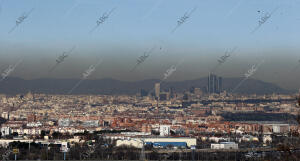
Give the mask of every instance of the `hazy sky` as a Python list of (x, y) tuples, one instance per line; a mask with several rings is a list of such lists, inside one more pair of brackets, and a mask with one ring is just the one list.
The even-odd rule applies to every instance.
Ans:
[[(183, 80), (203, 77), (218, 64), (218, 59), (225, 54), (226, 50), (237, 48), (226, 61), (216, 69), (215, 73), (225, 77), (241, 77), (250, 69), (253, 64), (264, 61), (252, 78), (275, 83), (283, 87), (298, 89), (300, 85), (300, 63), (300, 31), (300, 0), (228, 0), (224, 1), (218, 0), (42, 0), (0, 0), (0, 68), (2, 72), (10, 65), (22, 61), (10, 75), (29, 79), (49, 77), (60, 78), (81, 78), (84, 71), (101, 59), (103, 61), (89, 77), (91, 79), (108, 77), (123, 80), (139, 80), (151, 78), (157, 78), (162, 79), (167, 69), (174, 65), (178, 64), (175, 72), (167, 80)], [(48, 72), (56, 63), (56, 59), (65, 51), (69, 51), (73, 46), (77, 47), (52, 72)], [(149, 57), (132, 72), (129, 71), (135, 66), (137, 58), (153, 48)], [(96, 25), (96, 21), (105, 13), (115, 9), (108, 18), (91, 33), (90, 32)], [(255, 32), (251, 33), (258, 25), (261, 18), (275, 10), (275, 12)], [(24, 13), (28, 13), (31, 9), (35, 9), (10, 33), (8, 32), (15, 26), (18, 19)], [(193, 9), (197, 9), (172, 33), (178, 22), (186, 13), (190, 13)]]

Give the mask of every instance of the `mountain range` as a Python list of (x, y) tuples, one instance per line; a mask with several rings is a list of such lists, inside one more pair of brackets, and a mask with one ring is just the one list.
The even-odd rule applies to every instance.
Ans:
[[(156, 83), (161, 81), (157, 79), (150, 79), (138, 81), (123, 81), (109, 78), (92, 80), (84, 80), (78, 83), (81, 79), (59, 79), (47, 78), (27, 80), (19, 78), (13, 77), (8, 77), (0, 83), (0, 93), (9, 94), (13, 95), (16, 94), (22, 94), (30, 92), (36, 93), (57, 94), (66, 94), (74, 87), (78, 84), (78, 87), (73, 90), (71, 94), (109, 94), (107, 95), (116, 94), (128, 94), (130, 95), (138, 93), (142, 89), (149, 91), (153, 90), (155, 82)], [(281, 94), (287, 94), (296, 92), (296, 90), (287, 90), (280, 87), (274, 84), (258, 80), (252, 79), (247, 79), (234, 93), (247, 94), (270, 94), (274, 93)], [(201, 88), (204, 92), (206, 90), (207, 82), (207, 78), (200, 78), (195, 80), (173, 81), (161, 82), (161, 89), (166, 90), (172, 88), (177, 92), (182, 92), (190, 90), (193, 87)], [(229, 92), (244, 78), (223, 78), (223, 89)]]

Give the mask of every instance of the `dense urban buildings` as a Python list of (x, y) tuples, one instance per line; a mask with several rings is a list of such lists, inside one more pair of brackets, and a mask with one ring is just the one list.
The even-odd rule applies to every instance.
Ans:
[[(185, 149), (191, 152), (190, 157), (194, 148), (198, 158), (198, 150), (208, 153), (218, 150), (233, 150), (244, 158), (250, 155), (260, 155), (263, 151), (266, 158), (270, 155), (268, 151), (284, 143), (281, 137), (298, 141), (299, 130), (297, 119), (300, 110), (294, 95), (282, 95), (276, 94), (259, 96), (255, 95), (234, 95), (223, 92), (219, 94), (215, 93), (205, 93), (197, 87), (192, 90), (183, 94), (174, 92), (175, 97), (161, 97), (158, 102), (156, 97), (168, 92), (161, 91), (159, 84), (155, 84), (155, 95), (138, 94), (134, 95), (54, 95), (31, 93), (13, 96), (1, 95), (1, 116), (4, 120), (1, 125), (1, 133), (0, 146), (7, 148), (15, 142), (35, 144), (40, 144), (42, 149), (46, 146), (58, 145), (61, 147), (66, 144), (65, 152), (68, 153), (70, 149), (76, 149), (77, 145), (83, 145), (89, 142), (88, 135), (94, 134), (94, 141), (98, 142), (99, 137), (106, 140), (104, 145), (115, 147), (130, 147), (145, 150), (139, 151), (135, 154), (139, 156), (145, 153), (145, 157), (150, 157), (149, 148), (159, 149), (163, 152), (181, 153), (178, 149)], [(243, 152), (248, 148), (255, 148), (256, 152), (252, 154)], [(189, 96), (184, 99), (185, 95)]]

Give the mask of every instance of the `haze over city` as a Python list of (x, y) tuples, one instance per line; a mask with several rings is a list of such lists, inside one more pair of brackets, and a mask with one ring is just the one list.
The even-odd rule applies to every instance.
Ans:
[[(215, 73), (224, 77), (242, 77), (252, 65), (264, 61), (252, 78), (276, 84), (284, 88), (295, 90), (299, 88), (300, 71), (298, 67), (300, 58), (298, 44), (300, 37), (298, 30), (300, 23), (298, 12), (300, 8), (300, 2), (296, 0), (276, 1), (269, 0), (261, 1), (230, 0), (225, 3), (215, 0), (206, 0), (202, 1), (194, 0), (187, 1), (173, 0), (148, 0), (144, 1), (132, 0), (121, 1), (117, 0), (103, 1), (91, 0), (83, 1), (67, 0), (63, 1), (53, 0), (40, 1), (36, 0), (21, 1), (13, 0), (1, 0), (0, 24), (1, 70), (5, 70), (9, 66), (23, 60), (11, 75), (12, 76), (26, 79), (47, 78), (81, 78), (82, 73), (91, 65), (101, 59), (102, 62), (88, 79), (114, 78), (120, 80), (132, 81), (156, 78), (161, 80), (164, 72), (170, 67), (182, 61), (175, 73), (170, 76), (167, 81), (191, 80), (208, 76), (209, 72), (218, 64), (218, 59), (228, 50), (236, 48), (226, 62), (216, 69)], [(69, 51), (72, 47), (76, 47), (60, 65), (52, 72), (47, 72), (55, 65), (55, 61), (64, 51)], [(90, 32), (101, 15), (114, 9), (108, 19), (91, 33)], [(33, 10), (25, 21), (10, 33), (9, 32), (14, 25), (17, 18), (32, 9)], [(132, 72), (129, 71), (135, 66), (137, 58), (154, 48), (149, 57)], [(276, 10), (269, 19), (256, 32), (250, 33), (256, 28), (261, 17)], [(184, 23), (177, 28), (175, 32), (171, 32), (177, 24), (178, 18), (195, 9)]]
[(250, 160), (265, 161), (296, 161), (300, 160), (300, 31), (300, 0), (134, 0), (0, 0), (0, 161), (15, 160), (71, 160), (75, 161), (84, 160), (169, 161), (173, 160), (186, 161), (246, 161)]

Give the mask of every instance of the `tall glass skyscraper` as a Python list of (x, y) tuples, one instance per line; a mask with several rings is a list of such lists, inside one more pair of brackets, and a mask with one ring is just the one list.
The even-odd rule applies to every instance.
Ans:
[(207, 87), (208, 93), (212, 94), (213, 93), (221, 93), (223, 89), (221, 88), (223, 88), (222, 85), (222, 77), (217, 77), (219, 76), (212, 74), (214, 73), (209, 73), (208, 80), (208, 85)]
[(159, 98), (160, 90), (160, 83), (155, 83), (155, 97), (158, 98)]

